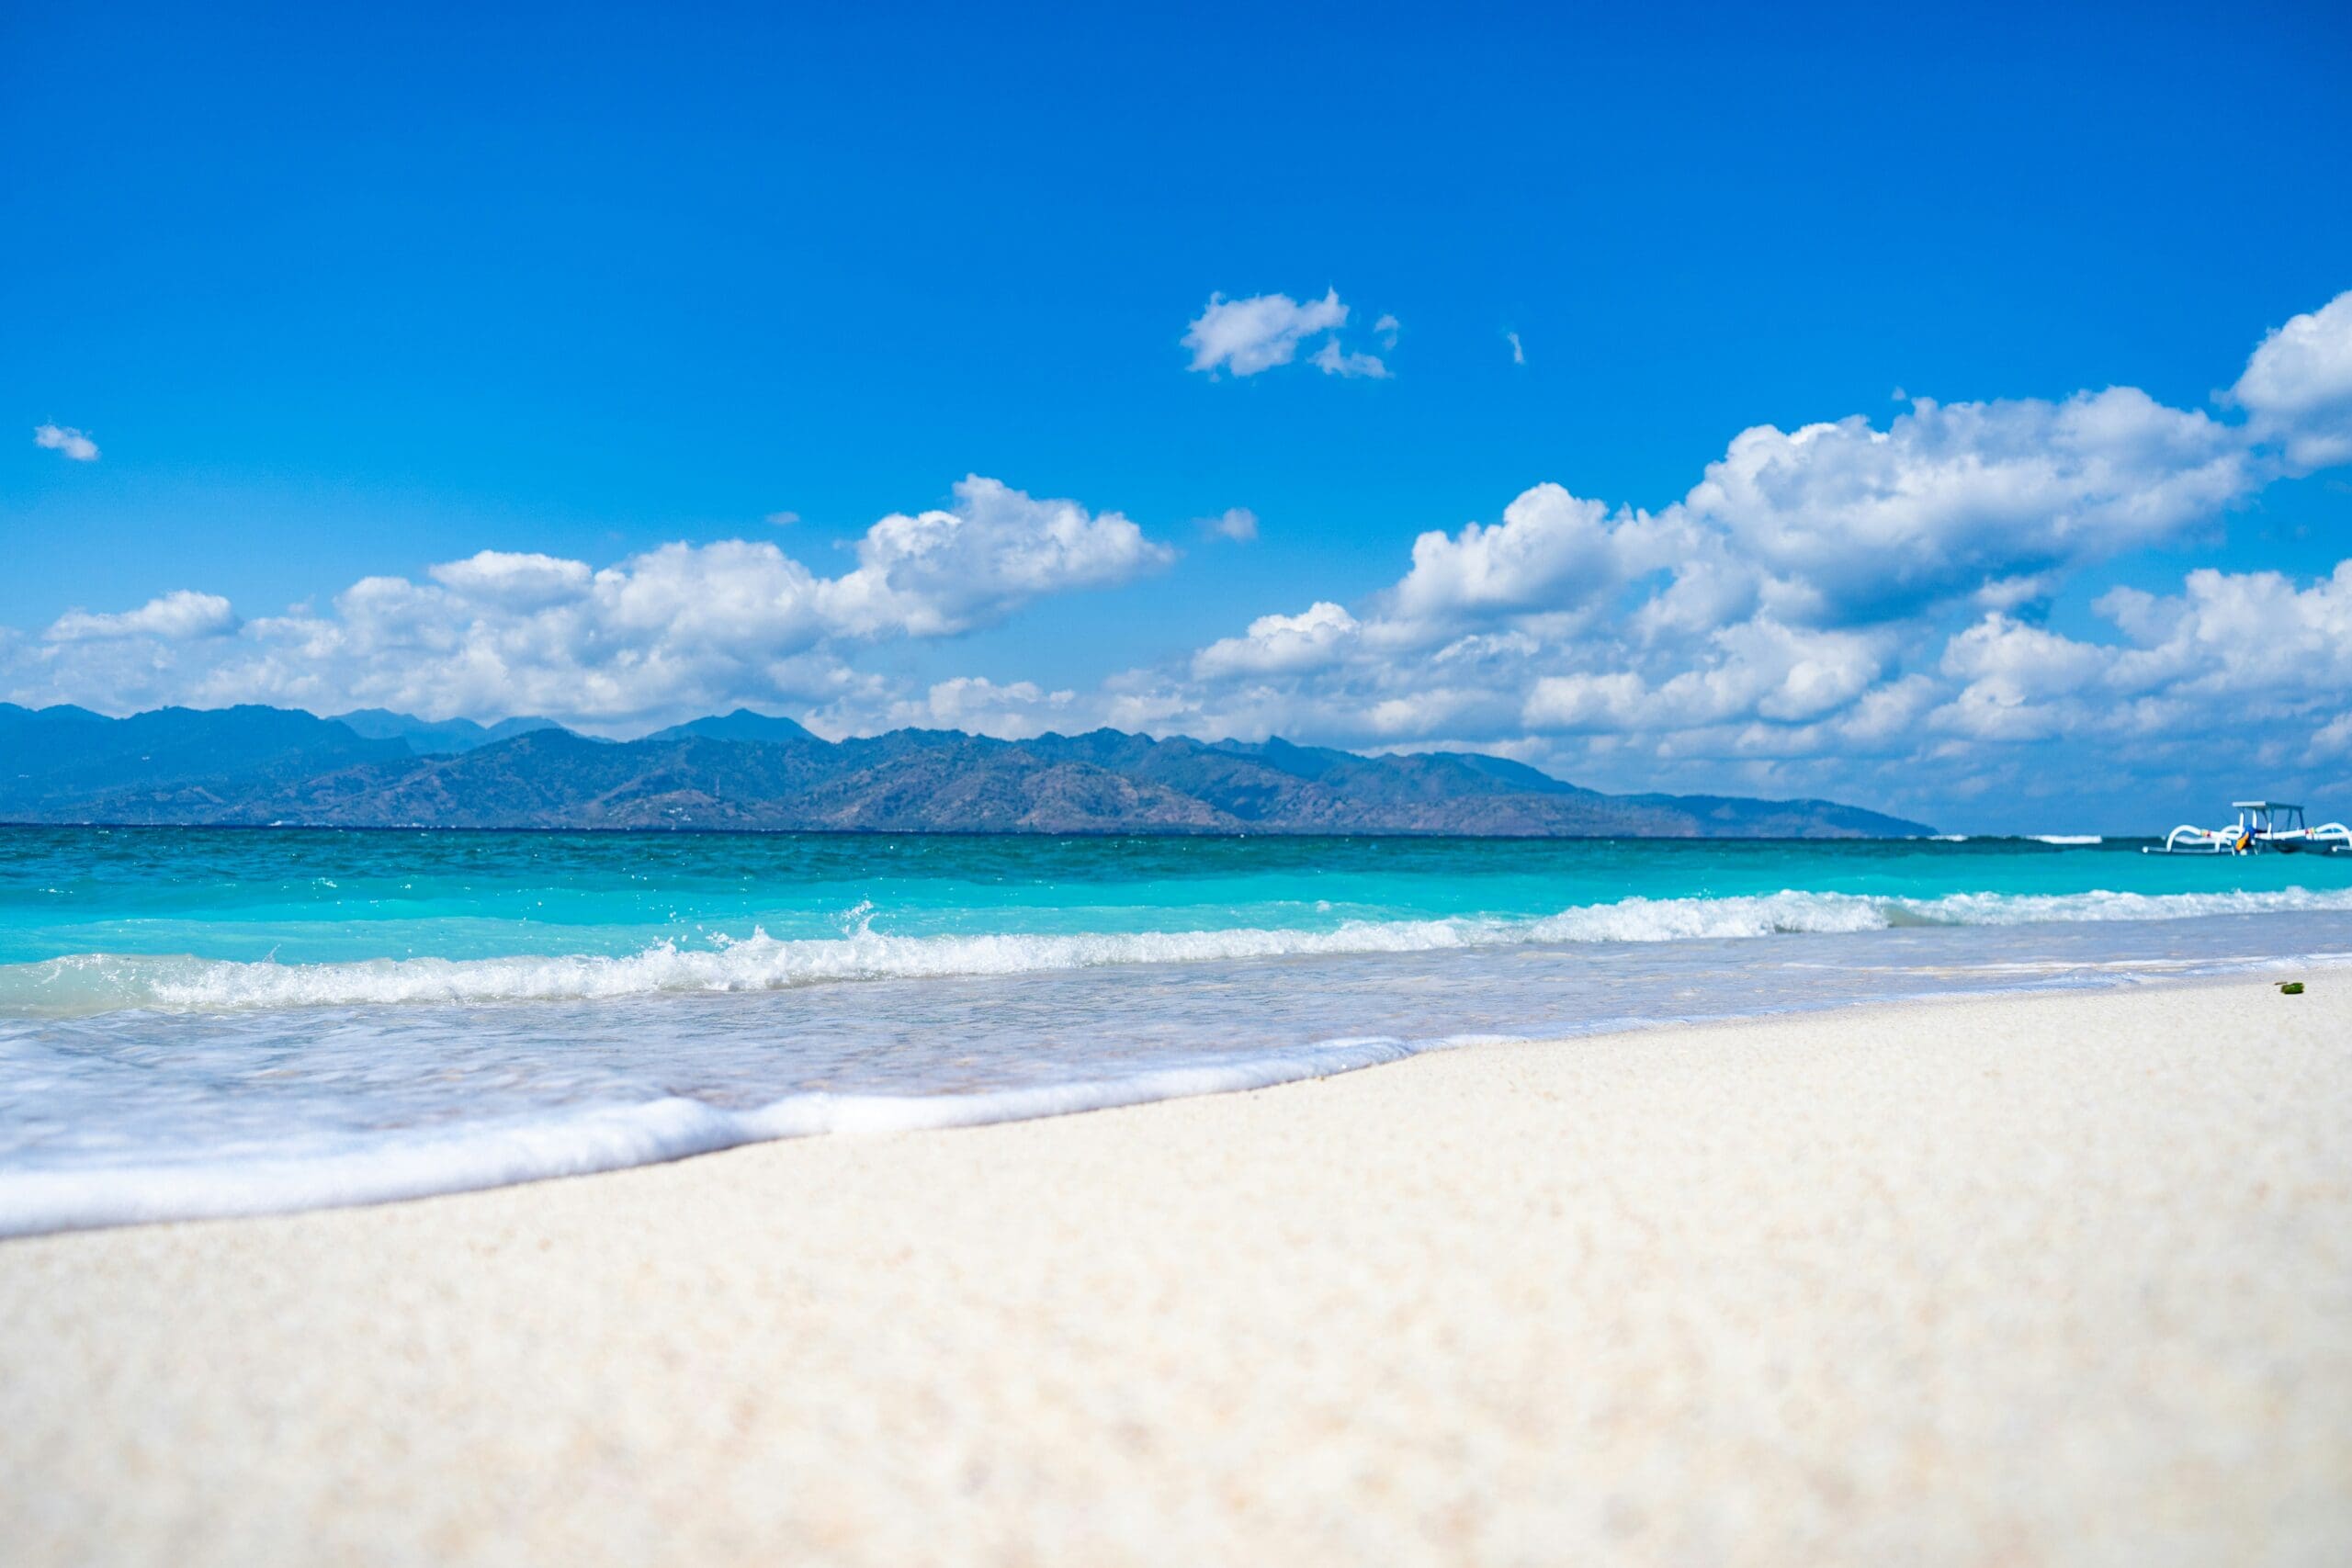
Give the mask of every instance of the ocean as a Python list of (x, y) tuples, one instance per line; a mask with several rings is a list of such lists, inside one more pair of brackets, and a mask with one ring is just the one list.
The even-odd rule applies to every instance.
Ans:
[(1272, 1084), (1481, 1040), (1548, 1037), (1943, 995), (2103, 986), (2352, 964), (2352, 856), (2155, 857), (2132, 841), (1930, 840), (1773, 841), (1250, 838), (1122, 839), (0, 828), (0, 1235), (374, 1201), (626, 1167), (786, 1135), (980, 1122)]

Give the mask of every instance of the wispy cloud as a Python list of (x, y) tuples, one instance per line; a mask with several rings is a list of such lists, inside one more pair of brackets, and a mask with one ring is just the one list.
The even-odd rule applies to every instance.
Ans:
[(87, 434), (76, 428), (61, 426), (54, 423), (43, 423), (35, 428), (32, 437), (36, 446), (45, 449), (57, 451), (71, 460), (81, 462), (96, 461), (100, 456), (100, 448)]
[(795, 511), (784, 510), (767, 513), (763, 520), (771, 525), (778, 526), (788, 526), (801, 522), (801, 514)]
[(1247, 508), (1236, 507), (1227, 510), (1218, 516), (1201, 519), (1198, 525), (1207, 535), (1238, 542), (1253, 542), (1259, 536), (1259, 520), (1254, 512)]
[(1526, 362), (1523, 347), (1520, 334), (1515, 331), (1509, 331), (1504, 335), (1511, 351), (1512, 361), (1514, 365), (1523, 366)]
[(1373, 354), (1345, 351), (1337, 339), (1333, 338), (1326, 341), (1312, 357), (1311, 363), (1327, 374), (1346, 378), (1389, 378), (1391, 373), (1383, 360)]
[(1385, 348), (1394, 350), (1400, 333), (1401, 324), (1394, 314), (1383, 314), (1374, 324), (1373, 330)]

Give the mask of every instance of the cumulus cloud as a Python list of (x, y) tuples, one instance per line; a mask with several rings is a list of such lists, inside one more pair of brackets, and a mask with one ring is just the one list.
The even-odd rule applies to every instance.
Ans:
[(130, 612), (93, 614), (76, 607), (61, 615), (46, 631), (46, 638), (54, 644), (143, 637), (174, 641), (219, 637), (233, 632), (239, 624), (229, 599), (216, 595), (180, 589), (160, 596)]
[(2288, 462), (2297, 469), (2307, 470), (2352, 461), (2352, 291), (2346, 291), (2318, 310), (2296, 316), (2267, 336), (2251, 355), (2245, 371), (2226, 397), (2245, 410), (2257, 432), (2282, 444)]
[(1243, 543), (1255, 542), (1259, 534), (1259, 520), (1254, 513), (1247, 508), (1230, 508), (1216, 517), (1202, 519), (1199, 524), (1204, 532), (1215, 536)]
[(2177, 594), (2157, 596), (2137, 589), (2112, 589), (2094, 607), (2122, 633), (2120, 642), (2085, 642), (1993, 614), (1968, 627), (1947, 643), (1940, 668), (1962, 684), (1935, 717), (1946, 728), (1980, 739), (2035, 739), (2056, 736), (2188, 739), (2261, 729), (2297, 747), (2308, 741), (2317, 755), (2328, 728), (2343, 713), (2342, 693), (2352, 681), (2352, 559), (2305, 586), (2278, 572), (2190, 571)]
[(58, 451), (70, 460), (80, 462), (96, 461), (100, 456), (100, 448), (87, 434), (78, 429), (49, 423), (35, 426), (33, 439), (36, 446), (44, 449)]
[(1647, 517), (1623, 512), (1612, 518), (1601, 502), (1577, 498), (1558, 484), (1535, 485), (1509, 503), (1498, 525), (1466, 524), (1454, 535), (1434, 530), (1419, 536), (1411, 548), (1411, 569), (1388, 594), (1398, 617), (1446, 626), (1487, 613), (1575, 609), (1612, 588), (1632, 570), (1650, 560), (1649, 540), (1655, 530)]
[[(430, 567), (422, 581), (385, 575), (353, 582), (324, 614), (303, 610), (239, 624), (225, 599), (182, 591), (118, 615), (71, 612), (48, 630), (48, 654), (17, 658), (11, 674), (27, 694), (117, 706), (128, 700), (277, 701), (324, 709), (366, 705), (492, 717), (529, 711), (611, 729), (776, 697), (872, 716), (889, 701), (886, 684), (854, 668), (854, 649), (876, 641), (947, 637), (991, 624), (1040, 596), (1119, 583), (1165, 564), (1174, 554), (1117, 512), (1091, 513), (1075, 502), (1039, 498), (975, 475), (956, 485), (951, 507), (885, 517), (856, 542), (853, 570), (823, 577), (765, 540), (665, 545), (605, 568), (550, 555), (488, 550)], [(67, 658), (69, 646), (104, 641), (138, 657)]]
[(2120, 388), (2065, 400), (1940, 405), (1923, 399), (1882, 429), (1859, 417), (1783, 432), (1770, 425), (1741, 432), (1682, 501), (1655, 514), (1577, 497), (1556, 483), (1534, 486), (1507, 506), (1498, 524), (1423, 534), (1413, 544), (1411, 569), (1386, 598), (1395, 615), (1442, 629), (1501, 615), (1575, 613), (1635, 580), (1659, 575), (1627, 621), (1648, 638), (1705, 631), (1761, 608), (1786, 624), (1849, 625), (1883, 621), (1966, 596), (2009, 608), (2047, 592), (2052, 570), (2184, 537), (2256, 489), (2262, 473), (2241, 430)]
[(1374, 322), (1373, 331), (1385, 348), (1393, 350), (1396, 346), (1401, 333), (1401, 324), (1396, 315), (1384, 313)]
[(1760, 570), (1804, 585), (1825, 618), (1867, 617), (1976, 590), (1991, 579), (2013, 577), (2175, 539), (2253, 491), (2260, 476), (2242, 431), (2196, 412), (2169, 409), (2134, 389), (2117, 388), (2053, 403), (2037, 400), (1941, 405), (1922, 398), (1882, 430), (1858, 416), (1787, 432), (1763, 425), (1740, 433), (1684, 501), (1683, 511)]
[[(1836, 794), (1930, 816), (1952, 798), (2020, 798), (2053, 787), (2100, 798), (2167, 778), (2211, 792), (2211, 774), (2230, 762), (2248, 774), (2228, 788), (2293, 788), (2296, 778), (2336, 779), (2352, 752), (2352, 560), (2316, 578), (2215, 570), (2188, 572), (2175, 590), (2113, 589), (2084, 606), (2086, 570), (2134, 551), (2220, 543), (2233, 511), (2282, 474), (2345, 460), (2346, 299), (2294, 319), (2255, 348), (2221, 415), (2168, 406), (2125, 386), (2070, 397), (1946, 403), (1907, 398), (1893, 414), (1739, 432), (1679, 498), (1645, 509), (1539, 482), (1492, 519), (1420, 532), (1385, 586), (1346, 601), (1305, 591), (1291, 604), (1091, 692), (1045, 691), (1032, 681), (933, 681), (920, 693), (860, 668), (861, 649), (980, 628), (1058, 592), (1124, 582), (1164, 565), (1174, 553), (1117, 513), (1038, 498), (974, 476), (950, 505), (882, 519), (854, 543), (847, 568), (825, 575), (769, 542), (669, 545), (602, 568), (561, 558), (501, 550), (350, 585), (325, 614), (305, 610), (239, 626), (223, 600), (172, 594), (119, 615), (73, 611), (39, 639), (0, 637), (13, 695), (377, 705), (481, 716), (543, 710), (592, 727), (623, 728), (742, 703), (788, 702), (834, 731), (907, 722), (1026, 735), (1107, 721), (1124, 728), (1392, 748), (1464, 745), (1514, 754), (1602, 786)], [(1238, 373), (1346, 353), (1338, 299), (1213, 302), (1195, 329), (1204, 367)], [(1196, 525), (1227, 538), (1253, 536), (1257, 519), (1243, 508)], [(1218, 318), (1218, 309), (1280, 300), (1282, 310)]]
[(1199, 651), (1193, 660), (1193, 673), (1207, 679), (1236, 673), (1295, 672), (1330, 663), (1340, 648), (1357, 634), (1360, 626), (1345, 608), (1334, 603), (1318, 602), (1298, 615), (1266, 615), (1252, 622), (1244, 637), (1220, 640)]
[(940, 636), (962, 631), (1001, 617), (1024, 601), (1042, 594), (1113, 584), (1169, 563), (1175, 552), (1147, 538), (1137, 525), (1115, 511), (1091, 515), (1075, 502), (1035, 499), (997, 480), (972, 475), (956, 486), (956, 507), (887, 517), (871, 527), (856, 545), (857, 570), (824, 584), (820, 592), (827, 615), (842, 629), (859, 635)]
[(1979, 739), (2033, 739), (2055, 733), (2074, 716), (2053, 705), (2053, 699), (2069, 696), (2105, 675), (2109, 652), (1994, 612), (1947, 641), (1940, 660), (1940, 671), (1963, 683), (1939, 716), (1944, 725)]
[(1395, 582), (1352, 604), (1318, 598), (1298, 612), (1266, 615), (1167, 668), (1129, 671), (1105, 687), (1114, 721), (1203, 734), (1297, 734), (1340, 743), (1503, 745), (1620, 785), (1679, 777), (1703, 785), (1835, 789), (1857, 758), (1876, 757), (1906, 778), (1927, 770), (1939, 790), (1992, 786), (2003, 749), (2099, 734), (2149, 767), (2179, 756), (2183, 735), (2233, 736), (2276, 761), (2352, 741), (2352, 729), (2311, 695), (2352, 682), (2352, 629), (2343, 620), (2352, 562), (2314, 585), (2261, 573), (2191, 572), (2175, 596), (2114, 592), (2098, 602), (2115, 638), (2086, 642), (2048, 629), (2040, 617), (2084, 569), (2136, 550), (2219, 540), (2229, 514), (2285, 468), (2352, 457), (2335, 446), (2352, 305), (2341, 299), (2266, 338), (2230, 396), (2247, 414), (2235, 423), (2117, 387), (2061, 399), (1948, 403), (1913, 398), (1896, 416), (1742, 431), (1679, 500), (1651, 513), (1538, 484), (1511, 500), (1497, 521), (1421, 533)]
[(2187, 574), (2180, 595), (2161, 598), (2126, 588), (2109, 592), (2094, 606), (2120, 627), (2132, 643), (2115, 656), (2115, 676), (2124, 688), (2136, 693), (2164, 687), (2222, 699), (2268, 692), (2302, 694), (2313, 702), (2340, 706), (2352, 682), (2352, 559), (2337, 563), (2332, 574), (2301, 588), (2290, 576), (2274, 571), (2235, 573), (2203, 568)]
[(1883, 649), (1874, 639), (1854, 634), (1791, 627), (1759, 617), (1716, 632), (1694, 666), (1654, 684), (1636, 671), (1618, 670), (1538, 678), (1530, 691), (1522, 714), (1528, 728), (1538, 730), (1684, 730), (1749, 717), (1778, 721), (1810, 721), (1851, 701), (1867, 690), (1883, 668)]

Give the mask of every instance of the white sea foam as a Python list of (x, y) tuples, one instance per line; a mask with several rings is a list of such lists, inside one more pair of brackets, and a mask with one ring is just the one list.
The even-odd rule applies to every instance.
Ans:
[(2105, 840), (2103, 835), (2092, 834), (2032, 834), (2024, 836), (2028, 840), (2053, 846), (2086, 846), (2102, 844)]
[(732, 1111), (681, 1096), (439, 1134), (339, 1141), (301, 1152), (74, 1168), (0, 1169), (0, 1236), (385, 1202), (660, 1163), (753, 1143), (822, 1134), (926, 1130), (1020, 1120), (1261, 1088), (1379, 1065), (1415, 1054), (1416, 1048), (1392, 1040), (1341, 1041), (1215, 1065), (1176, 1066), (1116, 1077), (969, 1094), (918, 1096), (798, 1094), (756, 1109)]
[(1530, 919), (1461, 919), (1345, 923), (1328, 930), (1245, 928), (1164, 932), (892, 936), (860, 926), (840, 939), (778, 940), (761, 934), (701, 949), (662, 943), (628, 955), (516, 956), (462, 960), (425, 958), (301, 964), (97, 953), (0, 967), (0, 1016), (64, 1018), (136, 1008), (193, 1012), (335, 1006), (594, 999), (655, 994), (768, 991), (837, 981), (1001, 976), (1124, 964), (1406, 953), (1541, 942), (1650, 942), (1871, 931), (1905, 926), (2160, 919), (2308, 910), (2352, 910), (2352, 889), (2157, 894), (2097, 892), (2060, 895), (1959, 894), (1923, 900), (1801, 891), (1705, 898), (1632, 898)]

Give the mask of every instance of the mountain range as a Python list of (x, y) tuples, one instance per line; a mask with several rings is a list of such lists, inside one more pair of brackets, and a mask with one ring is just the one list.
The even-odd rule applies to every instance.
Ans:
[(1457, 751), (1373, 756), (1286, 743), (1157, 739), (1108, 729), (1010, 741), (951, 731), (909, 729), (829, 742), (790, 719), (738, 709), (619, 743), (581, 736), (544, 718), (428, 721), (376, 708), (329, 717), (276, 707), (165, 708), (114, 719), (79, 707), (0, 705), (0, 821), (50, 823), (1087, 833), (1397, 833), (1497, 836), (1887, 837), (1928, 834), (1928, 826), (1829, 801), (1596, 793), (1502, 758)]

